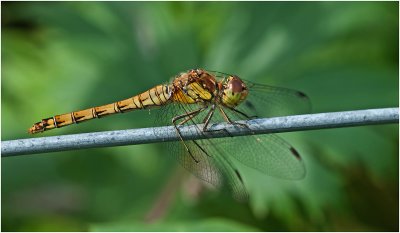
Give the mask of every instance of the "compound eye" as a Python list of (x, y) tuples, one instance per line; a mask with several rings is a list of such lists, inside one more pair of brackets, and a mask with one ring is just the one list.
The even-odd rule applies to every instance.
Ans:
[(228, 89), (229, 89), (234, 93), (238, 93), (242, 92), (244, 88), (243, 87), (243, 82), (239, 79), (237, 77), (233, 76), (228, 83)]

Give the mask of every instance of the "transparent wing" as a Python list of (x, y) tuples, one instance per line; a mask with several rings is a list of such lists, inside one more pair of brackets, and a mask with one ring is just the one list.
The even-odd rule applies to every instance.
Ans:
[(299, 153), (289, 144), (278, 136), (271, 134), (266, 134), (264, 135), (254, 135), (229, 138), (229, 140), (215, 139), (213, 141), (220, 151), (222, 151), (226, 156), (229, 155), (245, 165), (255, 169), (267, 175), (279, 178), (294, 180), (304, 178), (306, 171)]
[[(249, 135), (251, 136), (221, 138), (217, 139), (185, 140), (186, 148), (182, 141), (167, 143), (168, 153), (173, 155), (182, 166), (199, 178), (218, 187), (227, 185), (231, 190), (235, 198), (239, 200), (246, 200), (248, 195), (239, 171), (234, 166), (230, 158), (233, 157), (240, 162), (265, 174), (276, 177), (288, 179), (301, 179), (305, 174), (305, 168), (298, 152), (290, 145), (282, 139), (274, 135)], [(209, 124), (225, 121), (219, 109), (223, 110), (232, 121), (248, 118), (246, 117), (270, 117), (306, 113), (310, 111), (311, 107), (308, 97), (302, 92), (290, 89), (270, 86), (245, 81), (249, 91), (247, 99), (233, 110), (222, 106), (217, 107)], [(174, 117), (181, 116), (199, 109), (202, 105), (192, 104), (169, 103), (160, 110), (157, 119), (157, 125), (171, 125)], [(186, 122), (184, 125), (203, 124), (210, 107)], [(203, 133), (203, 129), (193, 128), (199, 133)]]
[[(305, 175), (306, 171), (300, 155), (292, 146), (281, 138), (273, 134), (267, 134), (263, 135), (252, 135), (230, 138), (227, 140), (216, 143), (225, 153), (230, 155), (242, 163), (263, 173), (274, 177), (286, 179), (302, 179)], [(258, 116), (259, 117), (269, 117), (293, 114), (305, 113), (310, 111), (310, 102), (307, 96), (300, 92), (295, 90), (251, 83), (247, 82), (249, 89), (248, 98), (236, 108), (236, 109), (250, 117)], [(232, 120), (240, 120), (247, 118), (233, 109), (231, 109), (221, 106), (228, 117)]]
[[(292, 180), (301, 179), (305, 176), (306, 172), (301, 156), (297, 150), (287, 142), (275, 134), (266, 134), (262, 135), (250, 135), (238, 137), (232, 137), (218, 138), (206, 140), (196, 140), (209, 155), (204, 157), (207, 159), (212, 156), (214, 166), (221, 167), (219, 163), (215, 163), (215, 157), (223, 159), (227, 157), (228, 161), (223, 164), (230, 163), (229, 158), (234, 158), (245, 165), (255, 169), (267, 175), (279, 178)], [(221, 106), (230, 119), (237, 119), (244, 117), (235, 111)], [(223, 117), (218, 110), (216, 110), (210, 124), (224, 121)], [(198, 117), (188, 124), (200, 124), (208, 111), (204, 111)], [(209, 180), (201, 178), (215, 185), (221, 185), (210, 179), (212, 177), (207, 173), (201, 176), (207, 175)], [(198, 150), (198, 148), (192, 148), (196, 153), (204, 156), (204, 152)], [(185, 107), (186, 111), (194, 111), (190, 106), (180, 106)], [(236, 169), (232, 168), (222, 172), (229, 173)], [(180, 145), (179, 151), (185, 152), (184, 146)], [(189, 155), (185, 157), (189, 159), (189, 163), (194, 161)], [(230, 179), (234, 179), (234, 174), (230, 174)], [(204, 132), (199, 128), (195, 128), (199, 132)], [(192, 145), (192, 141), (188, 141), (188, 146)], [(188, 170), (192, 169), (186, 163)], [(203, 174), (208, 170), (202, 169)], [(193, 166), (199, 166), (199, 164), (194, 163)], [(196, 146), (190, 146), (191, 148)], [(238, 187), (240, 184), (236, 184)], [(241, 188), (235, 188), (239, 190)]]
[[(182, 141), (170, 142), (165, 143), (168, 154), (172, 155), (182, 166), (197, 177), (219, 188), (226, 189), (230, 189), (234, 198), (240, 201), (244, 201), (248, 199), (248, 195), (239, 172), (234, 166), (230, 160), (222, 150), (211, 139), (205, 139), (201, 140), (185, 140), (185, 143), (189, 150), (190, 155)], [(158, 113), (157, 122), (158, 125), (172, 125), (172, 118), (197, 110), (201, 106), (175, 103), (170, 103), (160, 109)], [(201, 124), (206, 115), (208, 108), (185, 124)], [(196, 132), (203, 133), (203, 130), (199, 128), (195, 128)], [(168, 132), (155, 131), (154, 134), (163, 134)]]
[(244, 81), (249, 90), (249, 93), (245, 101), (235, 108), (236, 109), (247, 114), (252, 117), (270, 117), (290, 115), (297, 114), (303, 114), (311, 112), (311, 104), (309, 99), (306, 94), (300, 91), (285, 88), (253, 83), (249, 81)]
[[(300, 91), (292, 89), (255, 83), (241, 78), (241, 79), (246, 85), (249, 91), (248, 95), (245, 101), (235, 108), (244, 113), (250, 117), (272, 117), (290, 115), (311, 113), (311, 103), (307, 95)], [(209, 71), (222, 80), (232, 75), (217, 71)], [(246, 118), (242, 116), (238, 116), (237, 120)]]
[[(208, 159), (208, 161), (212, 161), (213, 167), (217, 172), (218, 177), (222, 183), (217, 183), (220, 187), (231, 190), (231, 192), (234, 198), (240, 201), (247, 201), (249, 196), (243, 182), (242, 177), (239, 171), (233, 164), (230, 160), (223, 148), (218, 146), (218, 141), (204, 139), (205, 140), (188, 141), (191, 148), (194, 153), (195, 151), (195, 156), (206, 156)], [(196, 142), (201, 149), (195, 149), (193, 145)], [(194, 165), (198, 166), (199, 162)]]

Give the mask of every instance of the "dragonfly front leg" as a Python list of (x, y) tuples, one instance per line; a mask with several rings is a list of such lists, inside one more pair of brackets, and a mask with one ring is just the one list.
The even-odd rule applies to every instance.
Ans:
[(230, 109), (237, 113), (238, 113), (243, 116), (247, 119), (254, 119), (258, 117), (259, 116), (253, 115), (255, 116), (249, 116), (246, 114), (234, 108), (228, 108)]
[(207, 128), (213, 115), (214, 114), (216, 105), (214, 105), (216, 104), (212, 105), (210, 110), (207, 114), (203, 121), (204, 124), (203, 129), (204, 132), (211, 131), (223, 131), (228, 135), (231, 137), (233, 137), (228, 130), (224, 129), (225, 128), (221, 129), (213, 130)]
[[(249, 126), (247, 124), (235, 122), (231, 121), (230, 119), (223, 109), (219, 106), (219, 109), (222, 115), (227, 122), (231, 124), (241, 126), (246, 128), (250, 130)], [(247, 118), (251, 118), (249, 117), (244, 113), (240, 112), (240, 111), (233, 108), (229, 108), (238, 113), (239, 113)]]

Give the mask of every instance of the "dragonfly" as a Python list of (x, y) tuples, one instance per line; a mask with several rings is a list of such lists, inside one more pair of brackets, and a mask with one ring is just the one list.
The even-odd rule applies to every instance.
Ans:
[[(242, 174), (236, 166), (232, 159), (267, 175), (279, 178), (292, 180), (301, 179), (305, 176), (305, 167), (299, 152), (286, 141), (274, 134), (268, 134), (260, 135), (252, 134), (245, 136), (212, 139), (205, 136), (207, 131), (211, 131), (212, 125), (223, 121), (241, 127), (248, 127), (244, 124), (235, 122), (239, 120), (246, 120), (258, 117), (270, 117), (306, 113), (310, 111), (310, 101), (307, 95), (300, 91), (286, 88), (254, 83), (243, 79), (235, 75), (201, 69), (192, 69), (175, 76), (170, 83), (158, 85), (144, 92), (127, 99), (108, 104), (46, 118), (35, 124), (27, 131), (32, 134), (38, 133), (114, 114), (137, 110), (159, 108), (155, 124), (166, 125), (173, 125), (179, 141), (167, 143), (169, 154), (176, 158), (183, 167), (199, 178), (219, 188), (228, 187), (236, 200), (247, 200), (249, 196)], [(204, 139), (196, 140), (186, 139), (181, 133), (181, 127), (189, 124), (197, 125), (193, 128), (199, 133), (205, 135)], [(159, 128), (155, 128), (154, 134), (165, 135)], [(231, 135), (226, 131), (227, 136)]]

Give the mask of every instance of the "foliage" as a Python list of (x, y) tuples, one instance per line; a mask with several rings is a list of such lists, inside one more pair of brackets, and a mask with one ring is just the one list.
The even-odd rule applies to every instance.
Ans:
[[(179, 72), (198, 67), (236, 74), (252, 81), (302, 90), (310, 96), (314, 112), (335, 111), (399, 106), (398, 56), (399, 46), (398, 3), (394, 2), (111, 2), (7, 2), (2, 4), (2, 140), (31, 137), (25, 132), (31, 124), (48, 116), (112, 102), (132, 96), (160, 83), (166, 82)], [(17, 157), (2, 159), (2, 229), (8, 231), (163, 231), (326, 231), (398, 231), (398, 124), (280, 134), (303, 154), (307, 171), (307, 177), (300, 181), (289, 181), (267, 177), (238, 163), (251, 196), (250, 203), (237, 203), (226, 194), (209, 191), (208, 187), (175, 166), (175, 161), (167, 160), (161, 145), (148, 145), (95, 149)], [(154, 112), (142, 111), (112, 117), (50, 131), (45, 135), (54, 135), (152, 126)]]

